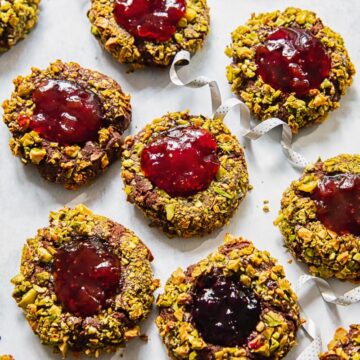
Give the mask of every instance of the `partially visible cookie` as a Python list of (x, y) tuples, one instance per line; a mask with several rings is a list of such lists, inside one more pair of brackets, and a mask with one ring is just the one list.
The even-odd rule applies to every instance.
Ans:
[(159, 315), (156, 320), (160, 335), (171, 359), (271, 359), (276, 360), (284, 358), (296, 342), (296, 335), (300, 322), (300, 316), (297, 298), (285, 276), (283, 268), (268, 252), (259, 250), (249, 241), (242, 238), (235, 238), (229, 234), (225, 236), (224, 244), (206, 258), (191, 266), (185, 271), (181, 269), (175, 270), (167, 282), (164, 291), (158, 298)]
[(155, 65), (166, 66), (170, 64), (177, 52), (184, 50), (194, 53), (202, 47), (206, 36), (209, 31), (209, 11), (206, 0), (160, 0), (156, 1), (144, 0), (134, 0), (130, 2), (125, 0), (92, 0), (91, 8), (87, 14), (92, 25), (91, 31), (107, 51), (111, 53), (116, 60), (121, 63), (128, 63), (135, 67), (146, 65)]
[(31, 74), (25, 77), (19, 76), (14, 81), (15, 89), (10, 98), (3, 103), (4, 115), (4, 121), (13, 135), (10, 144), (12, 152), (21, 159), (24, 164), (31, 163), (37, 167), (41, 175), (47, 180), (62, 184), (67, 188), (74, 189), (86, 184), (105, 171), (121, 154), (121, 135), (128, 126), (131, 119), (130, 97), (124, 93), (118, 83), (107, 76), (95, 71), (83, 68), (78, 64), (73, 62), (67, 63), (57, 60), (44, 70), (33, 68)]
[(8, 50), (15, 45), (18, 41), (22, 39), (33, 29), (37, 22), (38, 17), (40, 0), (2, 0), (0, 3), (0, 53)]
[(160, 118), (154, 120), (136, 135), (125, 139), (122, 166), (122, 176), (128, 201), (139, 207), (151, 221), (153, 225), (163, 229), (168, 235), (176, 235), (186, 238), (207, 234), (225, 225), (230, 219), (247, 193), (248, 189), (248, 174), (243, 147), (220, 119), (211, 120), (203, 116), (193, 116), (186, 111), (167, 114)]
[(9, 355), (0, 355), (0, 360), (14, 360), (13, 356)]
[(311, 274), (325, 278), (336, 277), (343, 280), (351, 280), (356, 281), (360, 280), (360, 155), (345, 154), (323, 161), (319, 160), (314, 164), (307, 167), (299, 180), (293, 181), (288, 189), (284, 192), (281, 202), (281, 209), (275, 223), (279, 228), (284, 237), (285, 244), (295, 258), (307, 264)]
[(232, 34), (232, 44), (226, 48), (226, 54), (232, 58), (232, 64), (227, 67), (227, 77), (233, 92), (239, 96), (246, 104), (257, 119), (262, 121), (272, 117), (277, 117), (288, 123), (294, 134), (302, 127), (323, 121), (330, 111), (340, 107), (340, 99), (352, 82), (355, 72), (354, 66), (345, 47), (343, 38), (324, 24), (314, 12), (291, 7), (283, 11), (275, 11), (270, 13), (254, 14), (244, 25), (237, 28)]
[(51, 346), (65, 356), (68, 351), (79, 352), (98, 357), (102, 351), (110, 352), (125, 345), (127, 341), (140, 335), (139, 322), (148, 317), (154, 300), (153, 293), (159, 285), (159, 281), (154, 279), (151, 267), (152, 253), (133, 232), (103, 216), (95, 215), (82, 204), (73, 209), (66, 207), (50, 214), (50, 223), (48, 227), (40, 229), (35, 237), (28, 240), (23, 249), (20, 273), (11, 280), (15, 287), (13, 296), (19, 306), (23, 311), (29, 324), (42, 343)]
[(320, 360), (360, 360), (360, 325), (351, 325), (349, 331), (342, 328), (337, 329), (335, 333), (334, 338), (328, 345), (328, 351), (321, 354), (320, 356)]

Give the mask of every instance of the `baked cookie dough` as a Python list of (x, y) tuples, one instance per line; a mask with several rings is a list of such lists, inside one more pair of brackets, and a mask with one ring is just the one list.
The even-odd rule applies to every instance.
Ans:
[(82, 204), (73, 209), (65, 208), (50, 214), (50, 225), (38, 231), (36, 236), (28, 240), (23, 250), (20, 271), (11, 281), (15, 286), (13, 297), (24, 312), (31, 327), (42, 343), (53, 347), (65, 356), (68, 350), (98, 356), (103, 351), (111, 352), (119, 347), (123, 347), (128, 340), (139, 336), (140, 330), (138, 323), (149, 315), (154, 298), (153, 293), (160, 284), (154, 279), (150, 263), (153, 258), (149, 250), (133, 232), (102, 216), (95, 215)]
[[(148, 22), (150, 25), (139, 34), (140, 31), (132, 32), (126, 29), (117, 22), (114, 11), (117, 3), (116, 0), (92, 0), (91, 8), (87, 14), (91, 23), (91, 31), (95, 37), (99, 40), (102, 45), (118, 62), (132, 64), (133, 68), (140, 67), (144, 65), (155, 65), (166, 66), (170, 64), (178, 51), (185, 50), (194, 53), (202, 47), (206, 36), (209, 31), (209, 9), (205, 0), (178, 0), (174, 1), (162, 0), (155, 2), (151, 2), (150, 0), (138, 1), (140, 9), (144, 9), (144, 3), (149, 7), (148, 11), (154, 11), (157, 9), (152, 9), (153, 3), (166, 9), (176, 3), (182, 3), (183, 16), (179, 17), (179, 21), (175, 25), (171, 25), (172, 31), (160, 40), (156, 39), (162, 34), (157, 34), (160, 28), (169, 29), (169, 24), (164, 25), (162, 18), (158, 29), (155, 25), (156, 21), (153, 14), (148, 18), (146, 14), (140, 14), (138, 10), (122, 10), (122, 14), (118, 17), (123, 21), (123, 12), (139, 14), (134, 19), (130, 18), (129, 23), (138, 21), (140, 27)], [(123, 7), (128, 6), (130, 7), (135, 6), (137, 1), (133, 1), (130, 5), (120, 5)], [(163, 17), (164, 9), (158, 12)], [(118, 0), (121, 4), (127, 2)], [(143, 20), (138, 18), (142, 16)], [(180, 11), (176, 8), (176, 12)]]
[(26, 37), (27, 34), (33, 29), (37, 22), (38, 17), (40, 0), (2, 0), (0, 3), (0, 53), (7, 51), (12, 47), (20, 40)]
[(234, 60), (227, 68), (227, 77), (233, 92), (239, 96), (246, 104), (257, 119), (262, 121), (272, 117), (277, 117), (288, 123), (294, 134), (301, 128), (310, 124), (322, 122), (330, 112), (340, 106), (340, 98), (351, 84), (356, 70), (350, 59), (341, 36), (323, 24), (320, 18), (313, 12), (290, 7), (283, 11), (275, 11), (270, 13), (254, 14), (246, 24), (237, 28), (232, 34), (232, 44), (226, 48), (226, 54)]
[(282, 266), (267, 252), (256, 249), (251, 242), (242, 238), (236, 238), (227, 234), (223, 245), (205, 259), (191, 266), (185, 271), (179, 269), (174, 272), (166, 284), (164, 292), (158, 299), (159, 315), (156, 320), (159, 331), (171, 359), (282, 359), (296, 343), (296, 333), (300, 323), (299, 308), (297, 304), (297, 298), (285, 276)]
[(281, 203), (281, 209), (275, 222), (284, 237), (285, 245), (296, 259), (307, 264), (312, 274), (324, 278), (334, 277), (345, 280), (360, 281), (360, 155), (343, 154), (325, 161), (320, 160), (314, 164), (307, 167), (300, 179), (293, 182), (283, 195)]
[(58, 59), (44, 70), (33, 68), (31, 74), (25, 77), (19, 76), (14, 81), (15, 89), (10, 98), (3, 103), (4, 115), (4, 121), (13, 135), (10, 141), (10, 147), (14, 155), (19, 156), (24, 164), (31, 163), (37, 167), (40, 173), (46, 180), (62, 184), (71, 190), (87, 183), (106, 170), (121, 154), (121, 135), (128, 126), (131, 119), (130, 96), (124, 94), (120, 86), (112, 79), (96, 71), (83, 68), (75, 62), (65, 63)]
[(10, 355), (0, 355), (0, 360), (14, 360), (14, 358)]
[[(122, 166), (122, 176), (128, 201), (139, 207), (150, 220), (153, 225), (163, 229), (168, 235), (177, 235), (185, 238), (207, 234), (219, 228), (227, 223), (248, 191), (248, 173), (243, 149), (237, 139), (230, 132), (221, 120), (211, 120), (203, 116), (193, 116), (188, 111), (171, 113), (155, 120), (136, 135), (125, 139)], [(187, 139), (190, 135), (186, 133), (188, 129), (204, 133), (204, 137), (193, 142), (191, 146), (203, 145), (203, 149), (207, 150), (211, 147), (206, 141), (212, 142), (212, 152), (205, 152), (204, 157), (208, 162), (197, 164), (196, 159), (198, 154), (194, 151), (189, 157), (185, 154), (174, 159), (175, 164), (170, 163), (167, 168), (159, 170), (155, 165), (152, 170), (158, 173), (163, 180), (168, 181), (166, 191), (159, 187), (145, 175), (143, 165), (144, 151), (163, 139), (169, 137), (174, 143), (173, 147), (177, 148), (183, 139)], [(197, 188), (193, 193), (183, 195), (180, 190), (186, 190), (187, 181), (192, 186), (205, 176), (205, 186)], [(171, 174), (180, 165), (179, 172), (187, 176), (173, 179)], [(202, 170), (209, 162), (209, 156), (213, 162), (217, 162), (217, 167), (211, 165), (202, 172), (196, 173), (197, 169)], [(167, 149), (163, 149), (156, 156), (164, 157), (169, 156), (170, 145)], [(208, 177), (211, 171), (213, 176)], [(187, 146), (187, 140), (183, 142)]]
[(328, 351), (320, 355), (320, 360), (360, 360), (360, 325), (351, 325), (349, 331), (342, 328), (337, 329), (335, 333), (334, 338), (328, 345)]

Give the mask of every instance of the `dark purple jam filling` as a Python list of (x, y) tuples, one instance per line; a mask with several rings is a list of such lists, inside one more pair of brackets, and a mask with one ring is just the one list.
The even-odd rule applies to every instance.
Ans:
[(239, 282), (238, 276), (228, 277), (216, 274), (202, 277), (198, 280), (193, 291), (193, 301), (189, 308), (196, 327), (205, 341), (214, 345), (229, 347), (245, 344), (248, 337), (255, 328), (259, 320), (261, 309), (260, 301), (251, 289), (247, 288)]

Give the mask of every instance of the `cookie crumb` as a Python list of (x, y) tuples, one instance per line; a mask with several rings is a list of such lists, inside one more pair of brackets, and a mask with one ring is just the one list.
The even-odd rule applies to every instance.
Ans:
[(147, 335), (146, 334), (142, 334), (139, 336), (140, 340), (141, 340), (145, 342), (148, 342), (149, 339)]

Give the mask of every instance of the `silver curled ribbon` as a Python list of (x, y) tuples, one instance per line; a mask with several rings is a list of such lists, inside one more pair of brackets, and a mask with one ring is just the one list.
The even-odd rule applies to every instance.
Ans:
[(308, 317), (300, 305), (300, 315), (304, 322), (302, 325), (302, 329), (308, 338), (310, 338), (311, 342), (309, 346), (307, 346), (297, 358), (296, 360), (319, 360), (319, 355), (322, 351), (322, 341), (320, 332), (314, 321), (309, 317)]
[(189, 65), (190, 61), (190, 53), (186, 51), (180, 51), (175, 57), (170, 69), (170, 78), (173, 84), (183, 87), (198, 88), (209, 85), (211, 94), (212, 113), (214, 119), (224, 119), (230, 110), (238, 106), (240, 107), (240, 122), (241, 128), (240, 132), (243, 137), (252, 140), (256, 140), (275, 128), (281, 126), (282, 128), (282, 138), (280, 143), (284, 153), (291, 164), (295, 167), (303, 170), (309, 163), (304, 157), (292, 148), (292, 142), (293, 138), (291, 130), (287, 123), (277, 118), (271, 118), (264, 121), (252, 128), (251, 125), (251, 114), (247, 104), (236, 98), (230, 98), (222, 103), (221, 94), (217, 82), (206, 77), (202, 76), (198, 76), (194, 80), (184, 83), (180, 78), (177, 71), (179, 66)]
[(85, 191), (77, 195), (65, 205), (70, 208), (75, 207), (80, 204), (84, 204), (85, 203), (91, 199), (90, 192), (89, 190)]
[[(231, 110), (236, 107), (240, 107), (240, 123), (241, 127), (240, 134), (244, 137), (252, 141), (258, 139), (273, 129), (280, 126), (282, 127), (282, 135), (280, 143), (283, 151), (289, 162), (296, 168), (303, 170), (309, 163), (304, 157), (292, 148), (293, 135), (291, 130), (287, 123), (277, 118), (271, 118), (264, 121), (254, 127), (251, 127), (251, 114), (250, 110), (246, 104), (237, 98), (230, 98), (222, 102), (219, 87), (215, 81), (203, 76), (196, 77), (195, 79), (185, 83), (181, 80), (178, 74), (178, 70), (179, 66), (190, 65), (190, 53), (186, 51), (180, 51), (175, 57), (170, 69), (170, 78), (173, 84), (181, 87), (196, 88), (200, 88), (209, 85), (211, 94), (212, 114), (214, 119), (224, 119)], [(340, 296), (336, 296), (330, 285), (326, 280), (316, 277), (308, 275), (302, 275), (299, 279), (296, 288), (296, 292), (300, 293), (303, 288), (310, 282), (315, 283), (324, 301), (330, 303), (341, 306), (348, 306), (360, 301), (360, 287), (357, 287)], [(305, 321), (302, 325), (302, 329), (312, 342), (297, 358), (297, 360), (319, 360), (319, 354), (322, 350), (322, 344), (321, 333), (313, 320), (307, 316), (301, 306), (302, 300), (300, 296), (299, 299), (301, 316)]]
[(341, 306), (348, 306), (360, 302), (360, 286), (356, 287), (353, 289), (340, 296), (336, 296), (329, 283), (325, 280), (314, 276), (307, 275), (303, 275), (299, 278), (296, 289), (297, 288), (299, 292), (303, 289), (306, 284), (312, 282), (317, 286), (322, 297), (325, 302), (330, 303)]
[(221, 105), (222, 101), (220, 90), (216, 81), (210, 79), (204, 76), (199, 76), (195, 78), (195, 79), (185, 83), (181, 80), (178, 74), (177, 69), (178, 66), (184, 66), (190, 64), (191, 54), (187, 51), (179, 51), (176, 55), (172, 63), (170, 70), (170, 78), (173, 84), (180, 87), (197, 88), (201, 88), (208, 85), (210, 89), (211, 97), (212, 111), (213, 115)]
[(322, 350), (322, 346), (321, 333), (313, 321), (306, 315), (301, 306), (302, 302), (301, 292), (307, 284), (314, 283), (317, 287), (324, 301), (335, 305), (344, 306), (348, 306), (360, 302), (360, 285), (342, 295), (338, 296), (336, 295), (328, 282), (324, 279), (308, 275), (301, 275), (295, 288), (296, 292), (299, 296), (299, 300), (301, 312), (301, 316), (304, 318), (305, 322), (303, 325), (303, 329), (308, 336), (312, 339), (312, 343), (301, 353), (297, 360), (319, 360), (319, 354)]

